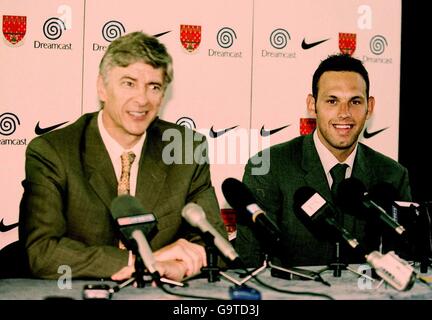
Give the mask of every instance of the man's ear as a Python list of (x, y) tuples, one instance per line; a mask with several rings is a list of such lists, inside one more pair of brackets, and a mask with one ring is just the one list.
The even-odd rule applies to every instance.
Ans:
[(100, 101), (105, 102), (106, 100), (107, 94), (106, 89), (106, 85), (102, 76), (103, 75), (98, 75), (97, 82), (97, 93)]
[(367, 119), (368, 119), (372, 116), (374, 109), (375, 104), (375, 100), (373, 96), (370, 96), (368, 99), (367, 111), (366, 118)]
[(308, 114), (313, 117), (316, 117), (316, 103), (315, 99), (312, 94), (308, 94), (306, 101)]

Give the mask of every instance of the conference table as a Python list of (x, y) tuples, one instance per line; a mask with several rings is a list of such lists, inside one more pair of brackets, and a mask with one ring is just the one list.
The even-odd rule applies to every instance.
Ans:
[[(270, 267), (264, 268), (256, 275), (261, 283), (253, 278), (246, 281), (240, 275), (240, 270), (229, 270), (217, 273), (216, 277), (211, 278), (207, 275), (186, 281), (184, 286), (164, 284), (165, 291), (149, 282), (144, 283), (144, 287), (138, 288), (132, 284), (124, 286), (118, 291), (110, 294), (107, 298), (114, 300), (231, 300), (245, 298), (241, 290), (239, 295), (229, 295), (238, 293), (241, 281), (254, 292), (255, 296), (249, 294), (245, 299), (278, 300), (417, 300), (432, 300), (432, 286), (416, 280), (410, 288), (404, 291), (398, 291), (385, 282), (369, 277), (371, 270), (367, 265), (350, 265), (348, 270), (342, 270), (340, 278), (336, 276), (331, 269), (319, 274), (322, 281), (306, 279), (304, 277), (292, 276), (292, 280), (272, 276)], [(100, 280), (71, 280), (63, 277), (59, 274), (59, 280), (26, 279), (22, 278), (12, 279), (0, 279), (0, 300), (39, 300), (68, 299), (83, 300), (83, 286), (104, 284), (113, 289), (118, 283), (112, 281)], [(432, 272), (429, 267), (428, 273), (420, 275), (431, 282)], [(315, 271), (321, 270), (323, 268), (316, 266), (303, 269)], [(269, 286), (264, 287), (261, 282)]]

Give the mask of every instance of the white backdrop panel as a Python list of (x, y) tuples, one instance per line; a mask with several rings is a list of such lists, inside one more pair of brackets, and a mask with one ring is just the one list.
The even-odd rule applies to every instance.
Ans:
[[(375, 114), (367, 124), (368, 132), (383, 131), (362, 141), (396, 160), (398, 155), (401, 10), (401, 0), (380, 1), (294, 0), (183, 1), (49, 0), (38, 1), (24, 0), (0, 0), (0, 18), (5, 25), (6, 16), (25, 17), (26, 25), (24, 38), (13, 46), (4, 33), (0, 42), (0, 155), (2, 162), (0, 173), (0, 187), (2, 191), (0, 218), (4, 225), (12, 225), (18, 221), (18, 207), (22, 192), (21, 182), (24, 177), (24, 161), (25, 147), (36, 135), (36, 125), (45, 128), (76, 120), (81, 114), (98, 110), (96, 83), (99, 61), (110, 42), (121, 34), (138, 30), (155, 35), (167, 46), (174, 59), (174, 80), (167, 92), (160, 117), (173, 122), (194, 123), (196, 130), (204, 134), (209, 141), (212, 178), (221, 208), (228, 208), (219, 186), (226, 177), (241, 178), (247, 158), (268, 145), (282, 142), (299, 135), (300, 118), (307, 118), (305, 99), (310, 90), (312, 74), (319, 62), (329, 54), (339, 52), (339, 33), (352, 33), (356, 35), (356, 48), (353, 55), (363, 60), (370, 73), (371, 93), (377, 100)], [(181, 45), (181, 25), (197, 26), (201, 30), (200, 45), (190, 53)], [(0, 249), (18, 238), (17, 228), (2, 228), (0, 232)], [(270, 143), (259, 135), (263, 125), (265, 130), (288, 126), (270, 136)], [(322, 40), (327, 40), (308, 49), (302, 48), (302, 40), (309, 44)], [(215, 139), (209, 130), (219, 131), (234, 127)]]

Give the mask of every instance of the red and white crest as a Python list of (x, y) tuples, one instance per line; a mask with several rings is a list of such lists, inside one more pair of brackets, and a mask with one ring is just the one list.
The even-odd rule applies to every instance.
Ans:
[(354, 52), (356, 48), (356, 34), (354, 33), (339, 33), (339, 48), (341, 53), (350, 55), (351, 56)]
[(201, 26), (189, 25), (180, 25), (180, 40), (182, 44), (182, 45), (188, 52), (192, 52), (196, 49), (197, 49), (200, 44), (201, 40)]
[(306, 135), (311, 133), (315, 130), (316, 126), (316, 119), (314, 118), (300, 118), (300, 135)]
[(21, 39), (22, 41), (26, 33), (26, 16), (21, 16), (3, 15), (3, 25), (2, 23), (3, 34), (8, 43), (13, 46), (17, 46), (22, 44)]

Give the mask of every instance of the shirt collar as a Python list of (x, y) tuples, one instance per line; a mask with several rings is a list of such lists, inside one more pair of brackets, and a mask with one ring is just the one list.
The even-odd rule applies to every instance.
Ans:
[[(320, 140), (317, 133), (316, 129), (313, 134), (313, 138), (316, 149), (329, 182), (329, 185), (331, 185), (332, 179), (330, 174), (330, 170), (334, 167), (333, 166), (339, 163), (338, 159), (334, 156)], [(346, 178), (350, 177), (352, 172), (353, 165), (357, 151), (358, 143), (356, 145), (353, 151), (343, 163), (348, 165), (346, 173)]]
[(134, 152), (136, 156), (134, 163), (139, 163), (140, 158), (142, 149), (146, 136), (146, 132), (142, 135), (139, 141), (130, 149), (126, 150), (114, 139), (110, 135), (104, 126), (102, 119), (102, 115), (104, 110), (102, 108), (98, 115), (98, 128), (105, 146), (108, 152), (113, 163), (115, 163), (114, 159), (119, 159), (122, 153), (130, 151)]

